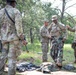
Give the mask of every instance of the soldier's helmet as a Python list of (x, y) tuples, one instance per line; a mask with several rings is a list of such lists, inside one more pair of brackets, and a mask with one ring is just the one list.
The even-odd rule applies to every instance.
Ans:
[(58, 20), (57, 15), (53, 15), (52, 17), (52, 21), (55, 20), (57, 20), (57, 18)]
[(16, 2), (16, 0), (5, 0), (8, 2)]

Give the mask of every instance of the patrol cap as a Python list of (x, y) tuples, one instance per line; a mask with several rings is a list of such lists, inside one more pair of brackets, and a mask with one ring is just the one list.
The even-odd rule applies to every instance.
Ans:
[(53, 15), (52, 17), (52, 21), (55, 20), (57, 20), (57, 18), (58, 20), (57, 15)]
[(8, 2), (16, 2), (16, 0), (5, 0)]
[(49, 22), (49, 20), (48, 19), (44, 19), (44, 22)]

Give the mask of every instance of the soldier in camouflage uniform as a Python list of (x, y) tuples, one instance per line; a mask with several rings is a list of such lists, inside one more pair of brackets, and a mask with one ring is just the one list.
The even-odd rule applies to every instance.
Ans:
[(49, 38), (51, 38), (51, 36), (50, 36), (47, 26), (48, 28), (48, 20), (46, 20), (45, 19), (44, 24), (40, 29), (41, 41), (41, 46), (43, 55), (42, 56), (42, 60), (43, 62), (47, 62), (47, 58), (48, 59), (47, 57), (48, 49)]
[[(21, 15), (18, 9), (15, 8), (16, 2), (16, 0), (6, 0), (7, 5), (2, 9), (0, 11), (0, 31), (1, 39), (3, 47), (2, 50), (2, 54), (0, 58), (0, 75), (4, 75), (3, 72), (4, 74), (3, 70), (4, 72), (4, 67), (7, 59), (8, 57), (8, 75), (15, 75), (16, 73), (16, 60), (17, 58), (20, 54), (21, 45), (20, 44), (20, 39), (24, 45), (26, 45), (26, 41), (24, 39), (23, 31), (22, 24), (22, 20)], [(5, 11), (5, 9), (6, 9), (11, 18), (12, 19), (9, 18)]]
[(72, 28), (68, 25), (67, 24), (67, 29), (70, 31), (75, 32), (74, 39), (73, 44), (72, 42), (72, 47), (74, 50), (74, 55), (75, 59), (74, 63), (76, 63), (76, 26)]
[(54, 61), (58, 67), (62, 67), (63, 53), (63, 49), (64, 41), (66, 38), (66, 26), (63, 24), (59, 22), (58, 21), (57, 15), (53, 15), (52, 18), (52, 22), (50, 26), (49, 27), (49, 31), (52, 39), (51, 43), (52, 43), (51, 51), (50, 54)]

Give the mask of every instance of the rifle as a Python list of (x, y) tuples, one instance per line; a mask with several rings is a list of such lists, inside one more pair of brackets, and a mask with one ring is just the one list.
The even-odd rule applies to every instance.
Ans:
[[(29, 51), (27, 45), (25, 45), (27, 53), (29, 53)], [(25, 42), (26, 41), (26, 37), (24, 37)]]

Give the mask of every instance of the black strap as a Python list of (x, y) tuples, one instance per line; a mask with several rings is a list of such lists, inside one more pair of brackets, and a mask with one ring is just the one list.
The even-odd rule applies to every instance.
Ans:
[(10, 20), (15, 24), (15, 21), (11, 18), (6, 9), (5, 7), (5, 12)]

